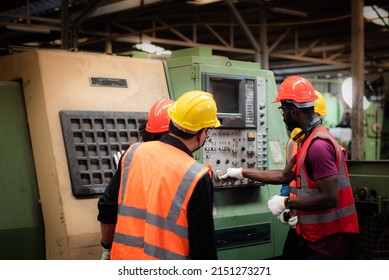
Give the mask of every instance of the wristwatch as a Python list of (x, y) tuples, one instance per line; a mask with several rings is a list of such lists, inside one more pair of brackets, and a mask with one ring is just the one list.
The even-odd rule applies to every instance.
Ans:
[(285, 199), (284, 204), (286, 209), (292, 209), (291, 200), (289, 197)]

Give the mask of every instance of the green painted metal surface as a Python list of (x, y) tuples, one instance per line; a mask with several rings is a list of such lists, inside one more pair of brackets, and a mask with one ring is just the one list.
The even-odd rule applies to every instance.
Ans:
[[(259, 235), (258, 244), (252, 244), (248, 241), (238, 240), (229, 247), (219, 248), (218, 253), (219, 259), (268, 259), (280, 256), (281, 254), (288, 227), (282, 224), (271, 215), (267, 207), (267, 201), (272, 195), (279, 194), (280, 185), (263, 185), (261, 186), (228, 188), (215, 190), (215, 213), (214, 217), (216, 232), (218, 234), (229, 231), (238, 235), (241, 227), (248, 226), (259, 227), (258, 231), (269, 231), (269, 240), (262, 240), (263, 232)], [(202, 73), (255, 77), (265, 81), (266, 89), (267, 141), (274, 141), (278, 143), (283, 157), (285, 160), (285, 147), (288, 139), (287, 132), (280, 113), (277, 108), (277, 104), (272, 103), (277, 94), (277, 90), (273, 73), (269, 71), (260, 69), (259, 63), (233, 61), (226, 58), (212, 57), (209, 49), (194, 48), (180, 51), (172, 54), (172, 58), (166, 61), (165, 66), (170, 94), (172, 99), (176, 99), (182, 94), (190, 90), (202, 90)], [(268, 146), (267, 169), (284, 169), (284, 163), (275, 163)], [(202, 158), (201, 153), (197, 151), (194, 156), (198, 159)]]
[(356, 203), (360, 210), (378, 213), (384, 213), (389, 214), (389, 160), (380, 160), (378, 161), (347, 161), (347, 163), (350, 179)]
[(364, 111), (365, 120), (364, 133), (364, 140), (365, 160), (369, 161), (374, 160), (381, 160), (381, 137), (383, 129), (383, 115), (384, 111), (382, 107), (379, 103), (375, 102), (371, 102), (369, 107)]
[(0, 126), (1, 130), (0, 147), (2, 158), (0, 162), (0, 190), (1, 194), (0, 199), (0, 259), (45, 259), (44, 230), (42, 217), (39, 199), (38, 190), (27, 122), (21, 85), (17, 82), (6, 82), (0, 81)]
[(380, 160), (378, 161), (347, 161), (351, 184), (352, 185), (358, 217), (360, 231), (359, 235), (351, 236), (349, 240), (349, 259), (382, 259), (389, 260), (389, 160)]

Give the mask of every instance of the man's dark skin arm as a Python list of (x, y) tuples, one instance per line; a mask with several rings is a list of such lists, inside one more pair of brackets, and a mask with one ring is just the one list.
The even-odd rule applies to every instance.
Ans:
[(294, 164), (291, 160), (283, 170), (260, 170), (246, 169), (242, 169), (242, 175), (246, 178), (257, 181), (269, 184), (287, 184), (291, 182), (291, 181), (295, 179), (295, 174), (293, 171)]
[(116, 224), (111, 224), (101, 223), (100, 225), (102, 238), (102, 242), (103, 244), (108, 246), (112, 244), (115, 231)]
[[(338, 182), (338, 178), (337, 174), (332, 176), (326, 177), (315, 181), (318, 192), (317, 194), (308, 198), (291, 198), (292, 209), (313, 211), (320, 210), (326, 210), (337, 206), (338, 196), (338, 192), (337, 188)], [(287, 165), (284, 170), (260, 170), (242, 169), (242, 175), (246, 178), (269, 184), (289, 184), (295, 177), (295, 173), (292, 171), (294, 164), (291, 160)]]
[(121, 170), (119, 164), (119, 167), (113, 178), (113, 179), (107, 187), (104, 193), (100, 198), (98, 202), (98, 208), (99, 212), (98, 219), (100, 222), (100, 226), (102, 239), (102, 243), (107, 246), (109, 246), (112, 244), (117, 220), (117, 211), (118, 207), (117, 203), (118, 197), (118, 193), (120, 185)]
[(338, 182), (338, 178), (337, 174), (332, 176), (326, 177), (315, 181), (318, 192), (316, 195), (311, 195), (308, 199), (304, 198), (291, 198), (291, 204), (293, 209), (302, 210), (314, 211), (321, 210), (326, 210), (337, 206), (338, 198), (338, 192), (337, 188)]

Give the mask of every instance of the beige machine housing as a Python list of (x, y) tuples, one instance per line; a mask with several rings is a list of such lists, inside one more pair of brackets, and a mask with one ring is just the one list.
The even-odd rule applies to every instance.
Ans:
[[(56, 50), (33, 50), (25, 52), (6, 56), (0, 58), (0, 80), (7, 81), (19, 80), (22, 84), (35, 167), (41, 202), (44, 222), (47, 259), (99, 259), (101, 255), (100, 240), (100, 227), (97, 217), (98, 212), (97, 207), (98, 196), (78, 198), (73, 195), (59, 112), (64, 110), (87, 111), (147, 112), (155, 101), (164, 98), (169, 98), (169, 94), (163, 65), (161, 61), (146, 59), (90, 53), (62, 51)], [(90, 86), (90, 77), (100, 77), (126, 80), (127, 87)]]

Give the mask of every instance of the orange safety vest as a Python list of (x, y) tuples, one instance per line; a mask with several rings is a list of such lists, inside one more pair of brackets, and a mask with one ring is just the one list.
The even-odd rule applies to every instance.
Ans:
[(316, 241), (331, 234), (339, 232), (358, 233), (359, 228), (354, 200), (345, 159), (339, 145), (334, 137), (322, 125), (316, 128), (302, 144), (298, 151), (296, 166), (296, 182), (297, 196), (303, 198), (317, 194), (316, 183), (309, 178), (305, 164), (306, 156), (312, 140), (317, 137), (330, 140), (335, 148), (336, 154), (336, 161), (338, 172), (338, 202), (336, 207), (327, 210), (317, 211), (308, 211), (298, 210), (299, 222), (300, 226), (296, 228), (299, 235), (312, 242)]
[[(299, 144), (291, 139), (289, 139), (287, 144), (286, 147), (286, 162), (288, 163), (293, 157), (297, 152)], [(290, 192), (289, 197), (291, 198), (293, 198), (297, 197), (296, 190), (296, 181), (294, 180), (289, 183), (290, 188)]]
[(176, 148), (171, 145), (157, 141), (150, 142), (133, 144), (123, 156), (121, 180), (118, 201), (118, 217), (111, 252), (111, 259), (190, 259), (189, 252), (187, 210), (188, 202), (196, 185), (200, 178), (207, 174), (209, 169), (183, 151)]

